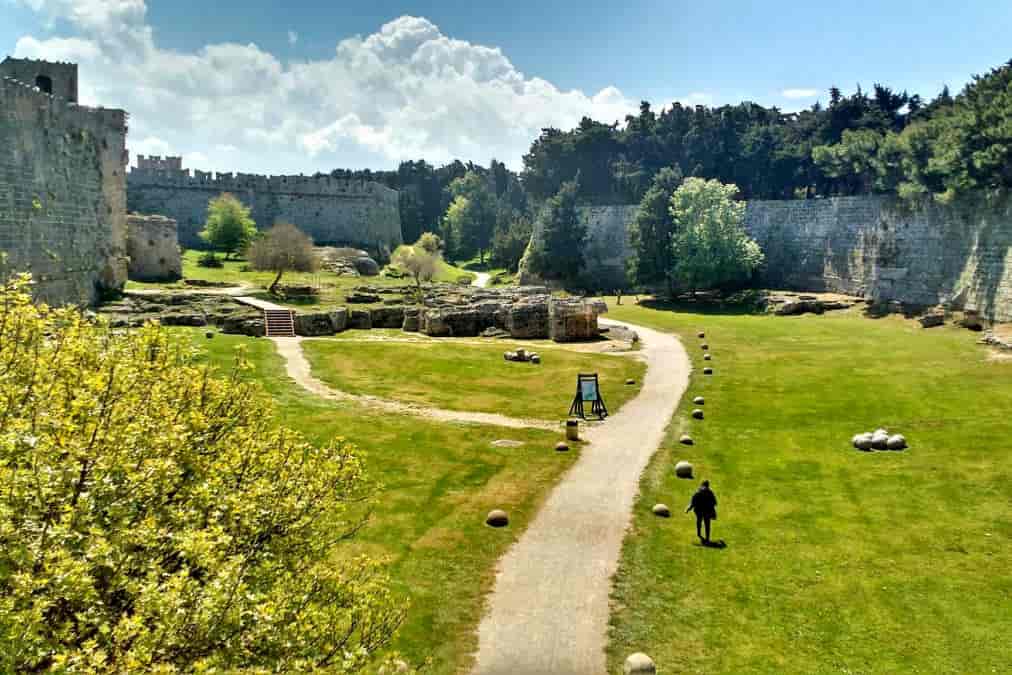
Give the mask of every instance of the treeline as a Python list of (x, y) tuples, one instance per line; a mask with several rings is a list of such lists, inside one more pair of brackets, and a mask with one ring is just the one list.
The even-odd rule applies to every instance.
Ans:
[(673, 105), (658, 112), (643, 101), (638, 115), (627, 116), (624, 125), (602, 123), (585, 117), (574, 130), (544, 129), (523, 158), (523, 168), (519, 175), (494, 159), (488, 167), (456, 161), (438, 168), (422, 160), (403, 162), (396, 171), (375, 172), (335, 170), (334, 177), (373, 179), (400, 191), (400, 211), (404, 241), (414, 241), (425, 231), (438, 232), (446, 242), (448, 258), (457, 259), (489, 255), (494, 265), (515, 269), (534, 221), (566, 184), (577, 204), (629, 204), (657, 198), (649, 191), (660, 176), (666, 195), (684, 177), (698, 177), (735, 185), (741, 199), (788, 199), (871, 193), (896, 193), (908, 199), (931, 195), (944, 202), (971, 191), (1008, 189), (1012, 184), (1012, 61), (974, 78), (954, 97), (946, 88), (931, 100), (876, 84), (869, 93), (858, 87), (851, 95), (830, 88), (827, 102), (793, 114), (747, 102), (716, 107)]
[(557, 193), (563, 183), (578, 178), (580, 203), (637, 203), (642, 199), (655, 175), (663, 168), (673, 168), (682, 175), (709, 178), (737, 185), (744, 199), (780, 199), (895, 191), (910, 195), (931, 193), (948, 199), (961, 191), (1012, 186), (1012, 61), (981, 76), (977, 76), (954, 98), (946, 88), (931, 101), (878, 84), (868, 93), (859, 87), (851, 96), (831, 88), (827, 105), (816, 104), (806, 111), (787, 113), (748, 102), (716, 107), (674, 105), (657, 113), (644, 101), (637, 116), (628, 115), (623, 126), (603, 124), (585, 117), (574, 130), (545, 129), (524, 157), (523, 184), (532, 198), (541, 201)]

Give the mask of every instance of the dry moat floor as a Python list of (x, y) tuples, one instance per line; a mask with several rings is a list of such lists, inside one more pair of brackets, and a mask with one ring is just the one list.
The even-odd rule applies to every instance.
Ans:
[[(795, 317), (680, 311), (664, 306), (632, 305), (627, 297), (609, 316), (679, 334), (694, 361), (693, 381), (668, 431), (668, 439), (644, 475), (612, 600), (608, 672), (618, 672), (627, 653), (648, 652), (664, 673), (682, 672), (1006, 672), (1012, 655), (1012, 442), (1012, 360), (993, 360), (970, 331), (947, 327), (926, 330), (903, 317), (865, 318), (859, 310)], [(395, 647), (415, 663), (430, 656), (433, 674), (466, 671), (495, 564), (580, 452), (555, 453), (556, 432), (439, 423), (312, 397), (288, 380), (272, 342), (192, 331), (193, 339), (215, 363), (229, 364), (235, 345), (246, 344), (256, 377), (279, 402), (281, 420), (319, 441), (341, 434), (367, 451), (370, 470), (385, 485), (371, 522), (352, 546), (391, 558), (395, 580), (412, 605)], [(539, 417), (550, 414), (571, 395), (576, 372), (596, 368), (614, 378), (637, 377), (635, 358), (568, 353), (528, 378), (490, 377), (481, 396), (469, 387), (484, 363), (500, 365), (499, 346), (432, 347), (412, 342), (382, 342), (361, 350), (339, 339), (309, 350), (316, 376), (334, 385), (396, 399), (401, 381), (405, 399), (442, 406)], [(700, 478), (710, 478), (720, 501), (714, 535), (728, 542), (722, 551), (696, 545), (693, 519), (680, 513)], [(862, 453), (849, 446), (852, 435), (882, 426), (907, 436), (907, 451)], [(511, 511), (511, 527), (494, 531), (483, 524), (484, 513), (499, 506)], [(675, 479), (672, 466), (681, 458), (695, 463), (696, 481)], [(690, 419), (694, 396), (705, 396), (704, 420)], [(672, 519), (656, 518), (649, 509), (659, 501), (672, 507)], [(703, 329), (713, 360), (704, 363), (696, 332)], [(524, 441), (521, 447), (493, 447), (497, 438)], [(687, 431), (696, 439), (693, 446), (679, 445), (678, 436)], [(701, 375), (703, 365), (715, 368), (712, 376)], [(617, 405), (628, 393), (612, 393)]]

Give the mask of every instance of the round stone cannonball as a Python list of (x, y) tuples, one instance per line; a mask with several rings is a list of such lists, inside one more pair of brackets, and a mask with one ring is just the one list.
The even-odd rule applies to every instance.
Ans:
[(567, 452), (570, 448), (565, 442), (561, 441), (555, 445), (555, 450), (558, 452)]
[(693, 445), (694, 443), (693, 439), (688, 435), (684, 434), (680, 436), (679, 442), (684, 445)]
[(703, 358), (706, 362), (707, 361), (711, 360), (711, 356), (709, 353), (705, 353), (703, 356)]
[(696, 405), (704, 405), (705, 401), (704, 397), (700, 396), (698, 396), (693, 399), (693, 403)]
[(625, 660), (623, 671), (624, 675), (653, 675), (657, 672), (656, 667), (652, 659), (644, 653), (634, 653)]
[(892, 450), (902, 450), (908, 447), (905, 437), (899, 433), (888, 437), (886, 444), (887, 449)]
[(713, 371), (713, 369), (709, 367), (707, 367), (703, 369), (703, 374), (706, 375), (712, 375)]
[(706, 351), (709, 347), (708, 348), (708, 344), (704, 343), (700, 345), (702, 350)]
[(626, 386), (627, 385), (633, 385), (635, 384), (635, 380), (631, 378), (630, 378), (625, 381)]
[(671, 513), (669, 507), (662, 503), (658, 503), (652, 507), (652, 513), (657, 516), (661, 517), (666, 518), (670, 517)]
[(701, 339), (705, 338), (705, 332), (701, 331), (699, 331), (697, 335), (699, 336), (697, 337)]
[(860, 450), (867, 451), (872, 449), (872, 433), (862, 433), (856, 435), (852, 440), (854, 447)]
[(489, 512), (486, 518), (486, 524), (492, 527), (504, 527), (508, 525), (509, 519), (507, 514), (504, 510), (496, 509)]
[(675, 464), (675, 473), (678, 478), (692, 478), (693, 472), (693, 468), (692, 464), (685, 460), (681, 460)]
[(871, 441), (873, 449), (883, 450), (887, 448), (888, 437), (889, 439), (888, 433), (880, 429), (873, 433)]
[(530, 358), (530, 362), (533, 364), (540, 364), (541, 362), (541, 358), (539, 354), (533, 354), (528, 358)]
[(704, 415), (704, 414), (702, 410), (697, 408), (692, 411), (692, 417), (696, 419), (703, 419)]
[(214, 336), (214, 332), (212, 331), (208, 331), (205, 333), (205, 337), (210, 340), (211, 338), (212, 340)]

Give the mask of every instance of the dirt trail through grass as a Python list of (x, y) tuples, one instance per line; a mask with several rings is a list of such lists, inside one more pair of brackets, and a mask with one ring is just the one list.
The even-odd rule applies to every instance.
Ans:
[(520, 419), (492, 413), (487, 413), (449, 410), (434, 408), (371, 396), (351, 394), (334, 389), (317, 378), (312, 374), (310, 365), (303, 352), (300, 337), (294, 338), (271, 338), (275, 344), (278, 352), (284, 360), (287, 373), (295, 382), (310, 392), (321, 397), (336, 400), (348, 400), (399, 415), (412, 415), (444, 422), (473, 423), (513, 428), (527, 428), (553, 430), (560, 430), (560, 422), (553, 422), (544, 420)]
[(606, 672), (605, 652), (611, 584), (642, 472), (662, 441), (667, 426), (688, 383), (690, 364), (687, 354), (675, 336), (637, 326), (648, 368), (641, 392), (612, 417), (582, 434), (588, 442), (578, 461), (557, 486), (521, 538), (499, 562), (494, 590), (490, 597), (488, 611), (478, 628), (479, 648), (475, 672), (482, 675), (517, 674), (593, 675)]
[(476, 277), (473, 283), (474, 286), (478, 287), (483, 288), (487, 287), (491, 278), (490, 274), (486, 272), (475, 272)]

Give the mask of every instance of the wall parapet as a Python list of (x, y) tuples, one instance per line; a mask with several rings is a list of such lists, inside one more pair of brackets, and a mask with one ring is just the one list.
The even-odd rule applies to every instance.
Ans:
[(397, 191), (377, 182), (360, 179), (341, 179), (328, 176), (278, 175), (267, 175), (240, 173), (208, 172), (186, 169), (176, 170), (160, 170), (134, 167), (127, 176), (130, 187), (161, 187), (179, 189), (188, 189), (238, 193), (251, 191), (268, 193), (316, 195), (352, 197), (369, 197), (377, 195), (397, 195)]

